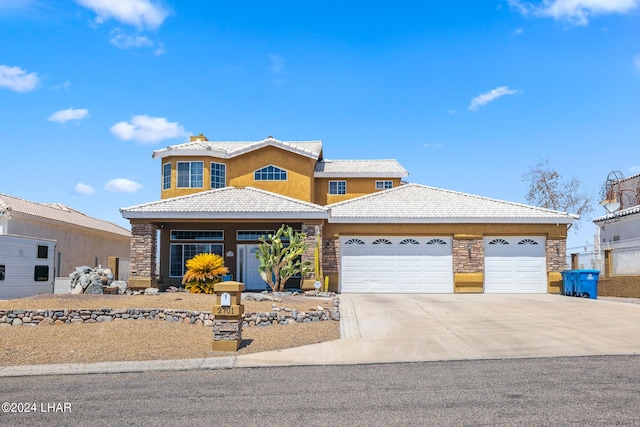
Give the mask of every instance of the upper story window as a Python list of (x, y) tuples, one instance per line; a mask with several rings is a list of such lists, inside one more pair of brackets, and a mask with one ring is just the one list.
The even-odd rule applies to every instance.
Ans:
[(389, 189), (393, 188), (393, 182), (390, 180), (385, 180), (383, 181), (377, 181), (375, 182), (375, 186), (376, 190)]
[(259, 169), (254, 172), (254, 181), (287, 181), (287, 171), (279, 168), (272, 165), (270, 165), (260, 169)]
[(334, 195), (342, 195), (346, 194), (346, 181), (329, 181), (329, 194)]
[(177, 162), (177, 188), (203, 188), (203, 161), (194, 161), (192, 162)]
[(205, 241), (210, 240), (215, 241), (224, 239), (224, 230), (172, 230), (170, 236), (170, 240), (203, 240)]
[(226, 164), (211, 162), (211, 188), (222, 188), (226, 186)]
[(171, 163), (165, 163), (167, 164), (163, 164), (163, 171), (162, 175), (163, 183), (163, 189), (169, 189), (171, 186)]

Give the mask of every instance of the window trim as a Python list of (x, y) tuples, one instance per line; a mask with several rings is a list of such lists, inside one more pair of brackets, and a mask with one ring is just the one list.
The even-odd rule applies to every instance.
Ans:
[[(393, 188), (393, 181), (391, 180), (376, 180), (375, 183), (375, 189), (378, 190), (390, 189)], [(386, 185), (388, 184), (389, 186)]]
[[(204, 161), (177, 161), (176, 164), (176, 188), (204, 188)], [(188, 173), (189, 179), (188, 186), (180, 185), (180, 166), (185, 164), (189, 165)], [(200, 186), (194, 185), (193, 164), (200, 164), (202, 172), (200, 176)]]
[[(172, 164), (173, 163), (169, 162), (168, 163), (164, 163), (162, 167), (162, 190), (166, 190), (171, 188), (171, 178)], [(168, 167), (168, 172), (167, 169), (167, 165)]]
[[(288, 171), (285, 169), (276, 166), (272, 164), (268, 165), (258, 169), (254, 170), (254, 181), (288, 181)], [(268, 175), (270, 173), (268, 170), (269, 168), (273, 168), (273, 179), (268, 179)], [(276, 175), (280, 176), (284, 175), (284, 179), (276, 178)], [(266, 174), (267, 178), (262, 178)]]
[[(191, 230), (177, 229), (170, 231), (170, 241), (198, 242), (219, 242), (224, 241), (224, 230)], [(194, 235), (197, 233), (216, 233), (220, 235), (220, 237), (215, 236), (215, 237), (206, 236), (200, 237), (196, 236), (192, 237), (173, 237), (178, 233), (194, 233)]]
[[(346, 195), (347, 193), (347, 181), (345, 180), (332, 180), (328, 182), (328, 194), (333, 195)], [(336, 184), (335, 192), (332, 192), (332, 184)], [(340, 184), (343, 184), (343, 192), (340, 192)]]
[[(216, 246), (220, 248), (220, 255), (224, 257), (224, 243), (210, 242), (192, 243), (186, 242), (184, 243), (171, 243), (169, 246), (169, 271), (168, 273), (170, 278), (179, 278), (183, 277), (186, 271), (186, 262), (189, 261), (185, 259), (185, 253), (184, 246), (201, 246), (208, 245), (211, 247)], [(174, 259), (173, 248), (178, 246), (182, 247), (180, 253), (181, 259), (181, 268), (182, 274), (178, 275), (173, 275), (173, 263)], [(199, 252), (195, 255), (202, 253), (218, 253), (210, 251), (211, 252)]]
[[(217, 189), (226, 187), (226, 163), (214, 162), (212, 161), (210, 164), (210, 188)], [(222, 167), (218, 169), (215, 169), (216, 172), (222, 172), (222, 176), (216, 176), (217, 180), (216, 179), (217, 186), (214, 186), (214, 169), (214, 165)], [(222, 181), (220, 186), (220, 177)]]

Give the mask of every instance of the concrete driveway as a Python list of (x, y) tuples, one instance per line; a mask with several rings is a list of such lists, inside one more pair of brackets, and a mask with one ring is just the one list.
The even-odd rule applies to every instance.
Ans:
[(342, 319), (341, 323), (343, 339), (325, 343), (278, 351), (238, 356), (235, 366), (259, 366), (407, 362), (447, 360), (640, 354), (640, 305), (627, 303), (566, 297), (557, 295), (492, 295), (488, 294), (402, 295), (344, 294), (340, 296)]

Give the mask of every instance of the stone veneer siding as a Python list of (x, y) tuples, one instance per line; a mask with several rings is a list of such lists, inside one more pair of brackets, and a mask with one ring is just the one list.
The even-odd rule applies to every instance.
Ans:
[(454, 273), (475, 273), (484, 272), (484, 242), (482, 238), (468, 239), (458, 239), (454, 238), (452, 245), (453, 259), (453, 269)]
[(566, 239), (558, 239), (546, 238), (546, 256), (547, 272), (560, 272), (567, 269), (566, 256)]
[(323, 246), (322, 250), (323, 256), (323, 271), (325, 275), (333, 274), (338, 275), (339, 271), (340, 248), (339, 239), (324, 239), (323, 242)]
[(132, 224), (131, 250), (130, 267), (130, 278), (156, 278), (157, 252), (157, 227), (152, 224)]
[[(303, 280), (313, 280), (315, 276), (314, 268), (315, 264), (315, 250), (316, 226), (319, 227), (319, 238), (322, 243), (322, 225), (312, 224), (302, 224), (301, 231), (307, 235), (305, 240), (306, 246), (306, 252), (302, 256), (302, 262), (310, 262), (311, 269), (303, 278)], [(320, 264), (322, 267), (323, 253), (323, 248), (321, 247), (319, 252), (320, 260)]]

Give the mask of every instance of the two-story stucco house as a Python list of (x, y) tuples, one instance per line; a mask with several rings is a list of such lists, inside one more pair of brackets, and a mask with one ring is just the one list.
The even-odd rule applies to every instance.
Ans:
[[(157, 286), (179, 285), (188, 259), (201, 251), (221, 254), (235, 279), (244, 282), (247, 289), (264, 289), (265, 285), (259, 276), (255, 254), (259, 237), (286, 224), (307, 234), (310, 251), (303, 258), (313, 262), (313, 245), (317, 231), (321, 240), (321, 259), (324, 275), (329, 277), (331, 290), (342, 292), (419, 293), (487, 292), (504, 293), (541, 293), (558, 291), (565, 263), (567, 227), (576, 219), (575, 215), (404, 182), (408, 172), (395, 160), (329, 160), (323, 157), (322, 141), (281, 141), (272, 137), (256, 142), (229, 142), (209, 141), (200, 134), (186, 143), (155, 151), (152, 157), (161, 161), (161, 200), (120, 209), (123, 217), (130, 220), (133, 234), (130, 281), (132, 287)], [(160, 278), (155, 277), (158, 252)]]

